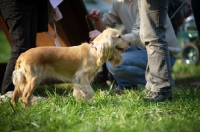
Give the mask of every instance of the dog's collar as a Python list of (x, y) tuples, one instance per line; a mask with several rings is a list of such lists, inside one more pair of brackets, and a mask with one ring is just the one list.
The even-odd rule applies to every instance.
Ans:
[(97, 49), (94, 44), (94, 42), (90, 42), (91, 47), (95, 49), (96, 51)]

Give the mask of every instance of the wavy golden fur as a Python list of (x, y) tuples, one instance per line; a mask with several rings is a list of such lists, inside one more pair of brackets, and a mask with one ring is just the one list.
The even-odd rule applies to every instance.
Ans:
[(21, 95), (22, 99), (26, 107), (31, 105), (31, 96), (34, 91), (40, 83), (44, 80), (48, 78), (58, 79), (64, 81), (62, 82), (72, 81), (74, 85), (73, 96), (82, 99), (91, 100), (93, 97), (93, 90), (90, 84), (93, 78), (98, 71), (102, 64), (108, 61), (114, 66), (118, 65), (122, 62), (122, 57), (121, 55), (122, 51), (130, 46), (130, 44), (121, 38), (120, 33), (116, 29), (108, 28), (101, 33), (91, 44), (85, 43), (78, 46), (68, 47), (41, 47), (33, 48), (20, 55), (16, 63), (15, 70), (13, 73), (13, 82), (15, 86), (11, 102), (14, 106), (18, 100)]

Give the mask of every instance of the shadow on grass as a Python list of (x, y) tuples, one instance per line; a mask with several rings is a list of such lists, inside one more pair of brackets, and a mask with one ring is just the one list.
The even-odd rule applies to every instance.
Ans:
[(179, 78), (175, 79), (175, 87), (182, 88), (190, 88), (188, 87), (193, 88), (199, 88), (200, 90), (200, 75), (198, 76), (191, 76), (183, 78)]
[[(47, 82), (43, 84), (42, 84), (35, 90), (33, 94), (36, 95), (38, 95), (42, 97), (48, 97), (48, 94), (55, 94), (61, 96), (68, 96), (68, 94), (73, 92), (73, 84), (71, 83), (53, 83), (53, 85), (51, 81), (51, 83)], [(99, 90), (110, 90), (111, 87), (112, 89), (112, 84), (111, 86), (105, 83), (92, 83), (91, 85), (94, 91), (95, 92)]]
[(186, 88), (190, 87), (191, 88), (195, 88), (200, 87), (200, 64), (196, 65), (188, 65), (183, 63), (179, 60), (177, 60), (177, 64), (176, 62), (173, 68), (173, 76), (175, 83), (175, 87), (182, 88)]
[(73, 86), (73, 84), (69, 83), (60, 83), (58, 84), (45, 84), (41, 85), (35, 90), (34, 95), (38, 95), (42, 97), (48, 97), (49, 94), (54, 94), (54, 95), (56, 94), (60, 96), (68, 96), (69, 93), (72, 92)]

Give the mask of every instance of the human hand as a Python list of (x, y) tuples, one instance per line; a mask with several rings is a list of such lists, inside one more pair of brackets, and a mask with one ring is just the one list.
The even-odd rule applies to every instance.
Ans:
[(88, 15), (89, 18), (94, 21), (97, 21), (101, 19), (100, 16), (101, 13), (100, 10), (94, 9), (92, 9)]
[(92, 30), (94, 31), (90, 31), (89, 34), (90, 39), (93, 40), (98, 36), (101, 32), (97, 30)]
[(130, 43), (130, 42), (126, 37), (125, 35), (121, 35), (121, 38), (128, 43)]

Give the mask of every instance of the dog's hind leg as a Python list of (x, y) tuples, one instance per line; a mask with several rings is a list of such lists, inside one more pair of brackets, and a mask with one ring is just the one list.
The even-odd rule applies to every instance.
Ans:
[(25, 107), (29, 107), (31, 104), (31, 100), (32, 94), (35, 90), (38, 85), (39, 85), (38, 80), (39, 79), (33, 78), (32, 78), (30, 82), (29, 81), (25, 87), (24, 91), (23, 92), (22, 99), (23, 103), (24, 101)]
[(26, 86), (22, 96), (22, 101), (24, 102), (25, 106), (25, 107), (29, 107), (31, 104), (31, 96), (33, 92), (33, 90), (31, 90), (35, 88), (32, 88), (31, 84), (27, 84), (27, 86)]
[(16, 104), (18, 101), (18, 100), (22, 93), (21, 92), (19, 88), (20, 87), (15, 87), (14, 91), (12, 96), (11, 103), (13, 106), (16, 106)]
[(29, 90), (31, 86), (29, 85), (31, 84), (27, 84), (27, 86), (26, 86), (22, 96), (22, 100), (24, 103), (26, 108), (27, 107), (31, 105), (31, 94)]
[(24, 88), (24, 90), (22, 94), (22, 101), (24, 102), (25, 106), (26, 107), (30, 106), (32, 102), (31, 103), (32, 94), (40, 83), (42, 79), (43, 67), (44, 66), (38, 66), (32, 65), (32, 66), (27, 68), (27, 71), (31, 71), (27, 73), (26, 76), (26, 84)]
[(15, 86), (11, 101), (11, 103), (14, 107), (18, 101), (19, 97), (21, 96), (24, 89), (24, 85), (26, 84), (26, 79), (24, 75), (24, 70), (23, 68), (21, 69), (15, 70), (13, 73), (12, 79), (13, 83)]

